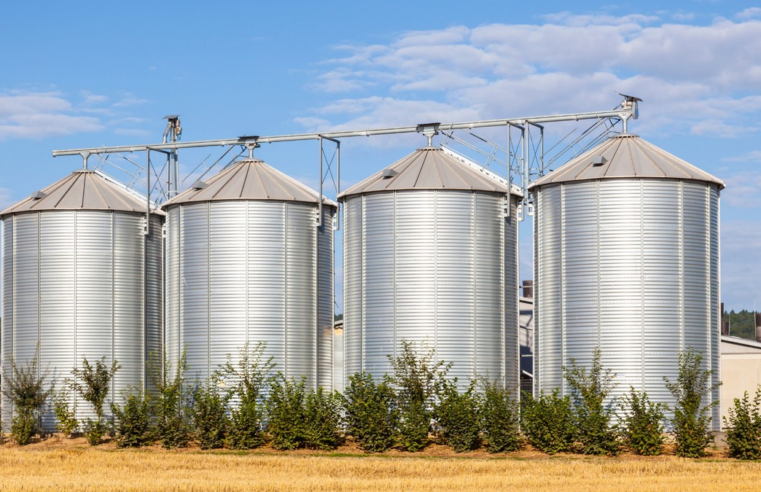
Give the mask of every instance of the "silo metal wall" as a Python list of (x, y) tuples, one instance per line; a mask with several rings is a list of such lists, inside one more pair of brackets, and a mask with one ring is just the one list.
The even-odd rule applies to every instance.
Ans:
[(276, 369), (289, 377), (307, 376), (308, 386), (320, 385), (332, 389), (333, 255), (332, 207), (323, 207), (323, 226), (316, 228), (317, 205), (307, 203), (250, 200), (189, 203), (169, 207), (167, 221), (166, 339), (168, 358), (175, 368), (183, 349), (187, 351), (188, 375), (204, 381), (231, 355), (236, 362), (240, 350), (247, 342), (251, 350), (260, 342), (265, 342), (267, 357), (273, 356)]
[(354, 373), (367, 370), (377, 378), (392, 370), (387, 356), (397, 354), (403, 340), (422, 343), (436, 350), (439, 359), (454, 363), (449, 376), (458, 376), (462, 388), (479, 374), (517, 388), (519, 352), (518, 340), (517, 241), (516, 200), (511, 200), (511, 218), (504, 217), (506, 196), (494, 193), (446, 190), (412, 190), (349, 196), (345, 203), (344, 240), (344, 309), (345, 381)]
[[(147, 381), (145, 359), (147, 352), (161, 352), (162, 241), (161, 236), (162, 216), (152, 215), (150, 236), (143, 236), (144, 215), (110, 211), (42, 211), (6, 216), (3, 220), (3, 299), (2, 350), (3, 366), (9, 373), (12, 358), (21, 366), (31, 361), (39, 349), (39, 369), (42, 374), (49, 368), (48, 384), (56, 381), (59, 389), (75, 366), (81, 369), (84, 356), (92, 363), (105, 356), (108, 364), (115, 359), (123, 366), (116, 374), (108, 397), (106, 413), (110, 413), (108, 402), (121, 402), (122, 392), (132, 387), (142, 387)], [(77, 419), (94, 418), (95, 414), (90, 405), (79, 398), (73, 398)], [(43, 430), (54, 431), (56, 423), (54, 414), (49, 407), (43, 416)], [(3, 420), (7, 427), (11, 423), (12, 405), (3, 397)], [(147, 264), (144, 254), (148, 247)]]
[[(557, 387), (568, 393), (562, 369), (574, 359), (581, 364), (589, 364), (595, 347), (600, 346), (604, 366), (617, 374), (614, 396), (627, 392), (630, 386), (646, 391), (653, 400), (673, 404), (673, 399), (664, 385), (663, 376), (676, 380), (679, 352), (691, 347), (703, 354), (705, 368), (714, 370), (714, 382), (719, 382), (719, 258), (718, 213), (719, 193), (716, 185), (698, 182), (649, 179), (613, 179), (544, 186), (536, 191), (537, 209), (535, 226), (536, 332), (535, 391), (549, 391)], [(714, 415), (714, 427), (719, 427), (718, 406)], [(717, 389), (711, 398), (719, 400)]]

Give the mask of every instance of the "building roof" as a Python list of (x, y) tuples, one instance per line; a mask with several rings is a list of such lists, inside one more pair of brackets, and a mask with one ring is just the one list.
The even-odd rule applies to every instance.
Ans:
[(137, 193), (113, 182), (97, 171), (85, 169), (80, 169), (53, 184), (0, 212), (0, 216), (18, 213), (55, 210), (106, 210), (145, 213), (146, 209), (146, 200)]
[(702, 181), (716, 184), (721, 188), (726, 187), (723, 181), (650, 143), (635, 135), (623, 134), (611, 138), (578, 157), (573, 159), (558, 169), (535, 181), (530, 188), (553, 184), (580, 181), (619, 178), (654, 178)]
[(742, 353), (757, 353), (761, 354), (761, 342), (734, 336), (721, 335), (721, 354)]
[[(189, 189), (163, 204), (162, 208), (170, 207), (178, 204), (230, 200), (256, 200), (291, 201), (313, 203), (319, 203), (317, 192), (292, 178), (268, 165), (264, 161), (253, 159), (245, 159), (234, 163), (204, 182), (197, 182)], [(326, 198), (322, 198), (324, 204), (335, 207), (336, 203)]]
[[(426, 147), (419, 149), (348, 189), (339, 195), (339, 199), (349, 196), (366, 193), (407, 190), (462, 190), (507, 193), (506, 181), (494, 173), (447, 150), (436, 147)], [(516, 190), (510, 190), (515, 194)]]

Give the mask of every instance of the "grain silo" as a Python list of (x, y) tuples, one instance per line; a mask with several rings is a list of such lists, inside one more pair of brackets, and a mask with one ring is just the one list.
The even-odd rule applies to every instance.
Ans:
[(162, 206), (167, 213), (166, 343), (168, 358), (175, 365), (182, 352), (186, 351), (189, 375), (202, 380), (208, 378), (230, 355), (235, 359), (246, 343), (252, 349), (260, 342), (266, 343), (266, 354), (273, 357), (277, 370), (290, 377), (306, 376), (310, 387), (332, 388), (333, 276), (333, 236), (332, 219), (337, 205), (324, 198), (322, 224), (318, 227), (319, 198), (317, 193), (259, 160), (247, 159), (233, 164), (205, 182), (197, 182), (190, 188)]
[[(144, 198), (92, 170), (81, 169), (3, 211), (3, 272), (2, 354), (3, 366), (10, 375), (11, 360), (22, 366), (38, 355), (40, 372), (50, 371), (49, 382), (55, 379), (59, 389), (75, 366), (81, 368), (84, 356), (91, 362), (105, 356), (108, 364), (115, 358), (122, 366), (114, 378), (106, 406), (107, 413), (111, 401), (119, 402), (123, 391), (133, 386), (140, 387), (150, 382), (145, 363), (147, 354), (161, 351), (162, 299), (162, 233), (163, 213), (150, 213), (150, 228), (146, 230), (146, 202)], [(77, 419), (95, 418), (90, 405), (80, 400), (73, 400), (76, 404)], [(44, 431), (54, 431), (56, 423), (52, 410), (48, 409), (42, 418)], [(3, 421), (8, 426), (11, 422), (12, 405), (4, 398), (2, 403)]]
[[(589, 364), (594, 348), (600, 346), (603, 364), (617, 374), (615, 395), (628, 391), (630, 386), (646, 391), (653, 400), (674, 404), (662, 378), (676, 379), (679, 352), (690, 347), (703, 353), (705, 368), (714, 370), (714, 382), (719, 382), (719, 192), (724, 186), (722, 181), (633, 135), (624, 134), (608, 140), (532, 184), (536, 202), (535, 232), (535, 391), (549, 391), (558, 387), (567, 392), (562, 369), (574, 359), (581, 364)], [(717, 406), (713, 426), (719, 426)], [(717, 390), (712, 398), (720, 398)]]
[(434, 350), (440, 359), (454, 364), (450, 374), (459, 378), (461, 388), (477, 376), (484, 376), (516, 388), (518, 384), (517, 198), (508, 194), (508, 183), (491, 172), (444, 149), (426, 146), (345, 191), (338, 199), (345, 203), (344, 226), (344, 299), (345, 377), (366, 370), (377, 378), (391, 370), (388, 357), (397, 355), (403, 339)]

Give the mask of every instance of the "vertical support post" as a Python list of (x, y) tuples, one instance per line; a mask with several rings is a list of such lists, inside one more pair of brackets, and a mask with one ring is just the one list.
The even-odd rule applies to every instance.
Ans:
[[(340, 171), (341, 170), (340, 163), (340, 141), (336, 140), (337, 151), (337, 172), (336, 195), (337, 198), (340, 193), (341, 187), (340, 176), (341, 178)], [(341, 224), (341, 205), (337, 199), (338, 207), (336, 211), (336, 230), (340, 230)]]
[(319, 185), (318, 208), (317, 227), (322, 227), (323, 203), (323, 141), (322, 136), (318, 137), (319, 143)]
[(523, 195), (522, 202), (523, 212), (520, 216), (521, 221), (524, 220), (527, 212), (528, 196), (528, 183), (529, 177), (530, 157), (529, 138), (530, 126), (529, 128), (530, 123), (526, 120), (523, 125), (522, 132), (522, 164), (523, 168), (522, 189)]

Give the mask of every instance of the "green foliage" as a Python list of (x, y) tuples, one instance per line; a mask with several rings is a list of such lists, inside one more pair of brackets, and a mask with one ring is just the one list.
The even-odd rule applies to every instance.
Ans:
[(661, 453), (661, 447), (664, 441), (664, 429), (663, 424), (666, 405), (659, 403), (653, 403), (649, 398), (646, 392), (638, 392), (632, 386), (628, 395), (624, 396), (620, 405), (623, 417), (623, 437), (628, 447), (639, 455), (656, 456)]
[(305, 404), (304, 441), (305, 447), (312, 449), (331, 450), (343, 443), (343, 437), (339, 430), (342, 424), (341, 409), (341, 399), (339, 394), (326, 392), (321, 386), (307, 395)]
[(231, 410), (228, 425), (227, 445), (233, 449), (252, 449), (260, 446), (264, 443), (263, 426), (263, 418), (264, 414), (263, 395), (267, 392), (269, 377), (275, 366), (272, 356), (265, 360), (264, 353), (266, 346), (263, 342), (258, 344), (251, 351), (247, 342), (242, 348), (237, 362), (233, 363), (232, 358), (228, 355), (228, 360), (218, 371), (216, 377), (223, 381), (228, 390), (228, 399), (238, 402)]
[(105, 421), (101, 418), (93, 420), (94, 419), (87, 418), (83, 425), (83, 433), (90, 445), (93, 446), (100, 444), (102, 437), (108, 432), (108, 427)]
[(219, 392), (216, 386), (216, 382), (213, 378), (207, 387), (199, 386), (195, 391), (193, 397), (193, 406), (191, 413), (196, 437), (202, 449), (215, 449), (223, 447), (228, 425), (228, 419), (226, 413), (227, 397)]
[(235, 406), (230, 412), (230, 416), (228, 424), (228, 432), (226, 444), (231, 449), (243, 450), (254, 449), (264, 444), (263, 421), (263, 417), (261, 409), (256, 401), (242, 401), (239, 405)]
[(278, 372), (277, 376), (273, 377), (270, 382), (271, 390), (268, 402), (268, 412), (269, 420), (267, 429), (272, 438), (273, 446), (280, 450), (291, 450), (303, 447), (306, 441), (306, 407), (305, 403), (306, 397), (306, 379), (302, 378), (298, 382), (293, 379), (286, 379), (282, 373)]
[(702, 355), (691, 348), (679, 354), (679, 371), (675, 383), (664, 377), (667, 389), (671, 392), (676, 402), (673, 419), (671, 421), (676, 444), (676, 452), (678, 456), (696, 458), (705, 456), (705, 448), (714, 440), (710, 429), (712, 409), (717, 405), (719, 401), (713, 401), (703, 406), (703, 397), (711, 394), (720, 385), (710, 385), (713, 371), (701, 369)]
[(396, 439), (396, 427), (398, 423), (398, 413), (394, 406), (395, 393), (387, 377), (377, 385), (369, 373), (363, 372), (349, 376), (349, 385), (344, 392), (343, 403), (347, 426), (347, 433), (355, 438), (360, 447), (364, 450), (370, 452), (382, 452), (392, 447)]
[(78, 428), (79, 424), (74, 412), (70, 403), (71, 399), (71, 392), (66, 388), (63, 389), (55, 393), (53, 405), (55, 414), (57, 419), (57, 430), (65, 435), (66, 437), (71, 438)]
[(756, 329), (755, 322), (755, 312), (744, 309), (743, 310), (736, 312), (734, 310), (723, 313), (723, 321), (729, 322), (730, 335), (755, 341), (755, 333)]
[(417, 451), (423, 449), (428, 443), (428, 437), (432, 415), (431, 407), (433, 403), (433, 398), (440, 390), (452, 364), (436, 360), (435, 349), (428, 350), (424, 355), (420, 356), (413, 343), (403, 339), (401, 343), (401, 353), (395, 357), (388, 355), (393, 369), (391, 381), (397, 391), (397, 400), (396, 405), (399, 410), (398, 444), (401, 449), (408, 451)]
[(114, 376), (121, 367), (117, 360), (113, 360), (110, 367), (106, 363), (106, 356), (96, 361), (94, 366), (90, 364), (87, 358), (83, 358), (83, 369), (74, 368), (71, 373), (74, 377), (67, 380), (67, 384), (71, 390), (93, 406), (96, 414), (96, 420), (87, 419), (83, 426), (83, 433), (91, 445), (98, 445), (102, 437), (107, 432), (107, 427), (104, 421), (104, 415), (103, 408)]
[(576, 432), (574, 421), (574, 415), (572, 402), (569, 396), (560, 397), (559, 390), (555, 389), (551, 394), (547, 395), (542, 392), (536, 400), (527, 394), (522, 407), (522, 427), (531, 445), (541, 451), (551, 454), (570, 450), (574, 443)]
[(38, 367), (38, 354), (33, 359), (22, 366), (18, 365), (13, 357), (10, 362), (10, 374), (5, 367), (2, 379), (3, 383), (2, 392), (13, 406), (14, 414), (11, 424), (11, 436), (18, 444), (23, 445), (30, 443), (35, 434), (40, 433), (39, 424), (40, 413), (49, 397), (55, 392), (53, 387), (45, 389), (44, 382), (49, 372), (48, 370), (41, 372)]
[(564, 376), (569, 387), (573, 398), (574, 421), (577, 429), (576, 437), (581, 445), (582, 454), (601, 455), (616, 455), (619, 451), (617, 429), (612, 425), (613, 411), (613, 404), (606, 405), (605, 401), (610, 395), (615, 386), (613, 381), (615, 376), (610, 369), (604, 369), (601, 360), (601, 352), (598, 346), (594, 351), (591, 367), (585, 367), (577, 365), (575, 360), (571, 358), (571, 368), (564, 367)]
[(726, 439), (730, 456), (745, 460), (756, 460), (761, 459), (761, 387), (758, 387), (752, 404), (746, 391), (742, 399), (734, 399), (733, 406), (729, 408), (727, 417), (723, 417), (726, 430)]
[(134, 389), (124, 395), (124, 405), (122, 409), (117, 404), (112, 404), (111, 407), (115, 420), (115, 426), (117, 434), (116, 440), (117, 446), (122, 448), (129, 447), (140, 447), (148, 444), (152, 441), (151, 437), (150, 416), (150, 407), (148, 399), (139, 389)]
[(481, 424), (486, 440), (486, 448), (491, 453), (497, 453), (515, 451), (519, 449), (522, 443), (522, 438), (520, 432), (520, 414), (518, 402), (502, 384), (482, 379), (481, 382), (483, 395), (481, 401)]
[(439, 427), (439, 433), (445, 443), (453, 448), (454, 452), (464, 452), (476, 449), (481, 446), (480, 431), (481, 423), (480, 404), (475, 381), (471, 383), (467, 390), (461, 393), (457, 390), (457, 378), (451, 381), (445, 380), (439, 392), (438, 398), (439, 402), (434, 415)]
[(11, 431), (11, 435), (14, 441), (20, 445), (26, 445), (31, 443), (34, 435), (38, 433), (38, 416), (33, 412), (27, 409), (21, 409), (16, 411), (12, 419)]
[(154, 357), (150, 373), (155, 390), (151, 395), (150, 401), (151, 413), (155, 421), (155, 438), (161, 441), (163, 447), (167, 449), (182, 447), (186, 446), (190, 439), (190, 429), (186, 398), (184, 393), (185, 375), (187, 368), (186, 355), (184, 350), (172, 375), (172, 366), (165, 354), (163, 368), (155, 363)]

